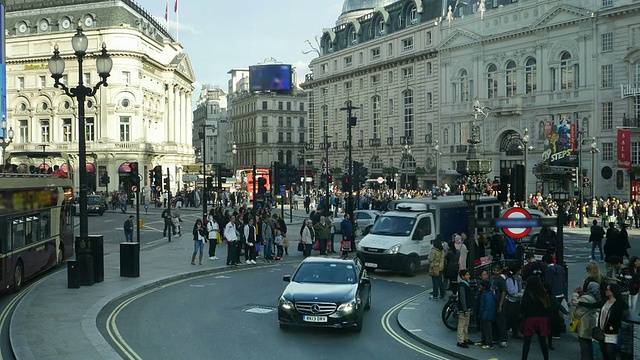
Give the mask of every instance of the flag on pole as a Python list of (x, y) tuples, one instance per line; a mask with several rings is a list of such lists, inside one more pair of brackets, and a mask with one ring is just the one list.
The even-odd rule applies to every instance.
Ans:
[(178, 0), (175, 0), (174, 7), (174, 12), (177, 12), (178, 6)]
[(168, 3), (169, 1), (168, 0), (166, 1), (165, 14), (165, 21), (168, 21)]

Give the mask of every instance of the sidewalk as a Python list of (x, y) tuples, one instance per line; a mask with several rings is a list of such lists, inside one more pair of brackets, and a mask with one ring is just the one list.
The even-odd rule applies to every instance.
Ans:
[[(45, 359), (49, 360), (76, 359), (122, 359), (103, 337), (96, 325), (96, 320), (100, 312), (109, 302), (136, 292), (145, 287), (151, 287), (170, 280), (229, 269), (225, 264), (226, 248), (224, 244), (217, 246), (217, 253), (221, 260), (212, 261), (205, 257), (202, 266), (189, 264), (194, 242), (188, 237), (182, 237), (170, 242), (162, 239), (141, 243), (140, 258), (140, 278), (120, 277), (120, 253), (116, 252), (104, 256), (104, 281), (90, 286), (83, 286), (78, 289), (68, 289), (67, 284), (67, 273), (66, 266), (61, 270), (47, 276), (41, 281), (29, 282), (24, 286), (34, 286), (17, 305), (11, 319), (9, 331), (10, 340), (16, 359)], [(284, 262), (301, 262), (303, 253), (297, 252), (293, 241), (293, 246)], [(257, 267), (268, 265), (259, 261), (257, 265), (240, 265)]]
[[(491, 350), (484, 350), (479, 346), (471, 346), (467, 349), (457, 347), (457, 333), (446, 328), (441, 319), (441, 311), (446, 302), (429, 299), (429, 291), (425, 291), (423, 294), (404, 306), (398, 314), (398, 324), (406, 333), (418, 341), (431, 347), (460, 359), (476, 360), (487, 359), (513, 360), (521, 359), (523, 340), (519, 339), (509, 339), (508, 348), (500, 348), (496, 346)], [(553, 340), (554, 349), (549, 352), (550, 359), (575, 359), (580, 350), (577, 334), (571, 333), (564, 333), (560, 340)], [(537, 339), (534, 335), (529, 354), (529, 360), (542, 359), (542, 354)], [(478, 332), (474, 333), (470, 332), (468, 337), (473, 341), (480, 341), (482, 335)]]

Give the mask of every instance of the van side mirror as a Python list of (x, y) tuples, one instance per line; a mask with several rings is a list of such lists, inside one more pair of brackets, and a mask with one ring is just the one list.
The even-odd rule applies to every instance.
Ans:
[(287, 282), (291, 282), (291, 275), (284, 275), (283, 277), (283, 281)]

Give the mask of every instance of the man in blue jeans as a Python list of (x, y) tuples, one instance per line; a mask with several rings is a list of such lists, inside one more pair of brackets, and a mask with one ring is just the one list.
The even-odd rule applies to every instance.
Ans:
[(270, 214), (267, 214), (264, 221), (262, 225), (261, 232), (264, 244), (265, 244), (264, 253), (265, 261), (270, 262), (274, 260), (272, 255), (274, 247), (274, 230), (273, 232), (274, 227), (272, 223), (272, 218)]
[(595, 262), (595, 252), (596, 246), (599, 250), (600, 256), (600, 262), (604, 262), (604, 258), (602, 246), (602, 240), (605, 234), (604, 230), (601, 226), (597, 225), (597, 220), (593, 220), (593, 224), (590, 230), (590, 234), (589, 241), (591, 244), (591, 260)]

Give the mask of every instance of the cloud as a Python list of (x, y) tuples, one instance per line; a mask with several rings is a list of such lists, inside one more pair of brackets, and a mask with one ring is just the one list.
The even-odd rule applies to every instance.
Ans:
[(167, 22), (163, 17), (154, 16), (154, 17), (158, 23), (164, 26), (169, 30), (174, 30), (174, 32), (177, 28), (179, 32), (184, 32), (194, 34), (199, 34), (199, 31), (192, 25), (188, 23), (181, 22), (177, 22), (171, 19)]

